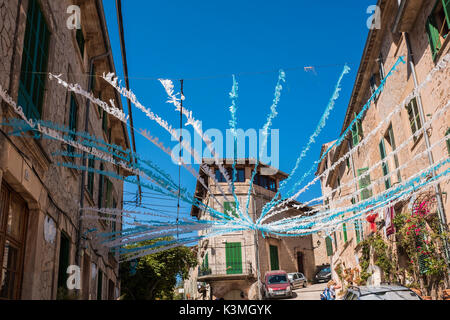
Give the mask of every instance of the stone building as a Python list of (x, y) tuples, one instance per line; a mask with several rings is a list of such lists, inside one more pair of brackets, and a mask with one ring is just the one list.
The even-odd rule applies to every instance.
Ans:
[[(313, 277), (315, 270), (312, 236), (294, 237), (282, 237), (266, 234), (264, 239), (258, 232), (258, 252), (256, 248), (255, 231), (246, 230), (230, 233), (204, 240), (199, 243), (197, 251), (199, 262), (199, 266), (191, 270), (189, 279), (185, 280), (185, 291), (193, 299), (201, 297), (198, 292), (208, 288), (207, 297), (223, 298), (227, 300), (233, 299), (257, 299), (257, 259), (259, 259), (259, 269), (262, 280), (267, 271), (276, 270), (283, 270), (287, 272), (302, 272), (310, 281)], [(249, 216), (254, 222), (258, 218), (264, 205), (274, 197), (280, 182), (288, 176), (279, 170), (269, 170), (271, 175), (264, 171), (270, 166), (260, 164), (249, 203)], [(211, 179), (202, 172), (200, 173), (211, 190), (212, 196), (199, 182), (196, 187), (195, 198), (220, 212), (224, 211), (213, 198), (212, 194), (222, 204), (226, 212), (235, 212), (236, 205), (233, 196), (228, 192), (227, 183), (215, 164), (211, 161), (204, 160), (216, 173), (216, 179), (229, 200), (225, 200), (221, 192)], [(235, 185), (235, 192), (241, 208), (245, 208), (249, 185), (254, 165), (253, 160), (237, 160), (237, 177)], [(301, 210), (291, 208), (275, 217), (269, 218), (267, 222), (291, 216), (297, 216), (311, 209), (306, 207)], [(211, 215), (193, 205), (191, 215), (201, 220), (212, 220)], [(232, 166), (228, 161), (224, 161), (224, 166), (231, 175)]]
[[(124, 182), (95, 173), (60, 166), (58, 163), (72, 163), (97, 169), (122, 173), (109, 163), (100, 164), (99, 160), (85, 160), (54, 154), (62, 151), (77, 152), (59, 141), (36, 137), (27, 131), (21, 135), (14, 134), (14, 128), (6, 123), (18, 117), (11, 106), (1, 99), (0, 154), (0, 299), (65, 299), (74, 297), (75, 292), (68, 290), (66, 283), (68, 267), (74, 265), (81, 268), (81, 290), (77, 292), (80, 299), (116, 299), (120, 293), (120, 283), (118, 277), (118, 258), (93, 238), (91, 231), (106, 232), (120, 229), (122, 224), (95, 220), (80, 219), (80, 207), (122, 207)], [(60, 74), (65, 81), (79, 84), (85, 89), (91, 88), (95, 96), (107, 101), (113, 98), (120, 109), (121, 101), (109, 85), (103, 83), (96, 75), (115, 70), (112, 55), (102, 55), (111, 51), (102, 1), (96, 0), (52, 1), (42, 0), (0, 0), (0, 85), (15, 102), (22, 106), (27, 118), (48, 121), (78, 131), (85, 131), (100, 139), (129, 150), (129, 144), (126, 127), (94, 105), (87, 106), (87, 101), (82, 96), (71, 93), (55, 81), (49, 80), (47, 73)], [(69, 29), (66, 21), (71, 17), (67, 10), (70, 5), (77, 5), (81, 10), (81, 29)]]
[[(321, 178), (322, 192), (325, 198), (324, 206), (331, 208), (348, 207), (394, 188), (428, 167), (448, 158), (450, 153), (450, 141), (444, 139), (450, 132), (450, 113), (447, 107), (450, 95), (450, 67), (433, 73), (431, 79), (426, 77), (442, 62), (448, 61), (450, 20), (450, 5), (448, 1), (438, 0), (381, 0), (377, 3), (381, 13), (379, 29), (373, 28), (369, 32), (342, 128), (341, 135), (347, 129), (368, 100), (374, 93), (374, 98), (362, 119), (354, 124), (343, 143), (331, 150), (318, 166), (317, 176), (341, 160), (339, 165)], [(376, 231), (381, 234), (395, 254), (397, 237), (391, 220), (396, 214), (410, 210), (417, 198), (413, 197), (396, 203), (390, 211), (374, 211), (348, 224), (342, 224), (327, 240), (329, 253), (332, 258), (334, 272), (339, 264), (343, 268), (359, 267), (361, 255), (361, 241)], [(433, 212), (441, 212), (440, 219), (445, 229), (450, 217), (450, 183), (447, 178), (435, 188), (426, 189), (426, 193), (437, 201)], [(409, 263), (397, 255), (396, 273), (403, 277), (403, 284), (407, 284), (405, 271)], [(364, 140), (381, 122), (383, 126), (371, 136), (369, 143), (362, 143), (359, 149), (348, 158), (343, 156)], [(377, 267), (373, 266), (373, 276), (368, 283), (376, 284), (387, 280)], [(406, 63), (401, 63), (393, 74), (387, 77), (389, 72), (401, 55)], [(391, 114), (417, 88), (417, 95), (401, 106), (398, 112)], [(435, 173), (440, 174), (449, 167), (447, 163)], [(439, 210), (437, 193), (441, 197), (443, 210)], [(323, 146), (321, 157), (330, 144)], [(439, 110), (444, 110), (442, 114), (433, 118)], [(358, 212), (344, 214), (344, 218)], [(378, 87), (383, 88), (376, 94)]]

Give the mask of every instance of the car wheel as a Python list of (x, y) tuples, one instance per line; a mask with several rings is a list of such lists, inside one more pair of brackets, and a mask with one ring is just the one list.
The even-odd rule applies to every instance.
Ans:
[(307, 283), (306, 280), (303, 284), (303, 288), (306, 288), (307, 287)]

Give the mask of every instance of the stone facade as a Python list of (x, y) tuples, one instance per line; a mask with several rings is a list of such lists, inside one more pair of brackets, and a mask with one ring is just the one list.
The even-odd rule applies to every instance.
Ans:
[[(267, 271), (272, 271), (270, 246), (277, 248), (278, 269), (288, 272), (303, 272), (308, 279), (312, 280), (315, 270), (315, 264), (312, 240), (312, 236), (296, 237), (282, 237), (266, 234), (265, 238), (258, 232), (258, 251), (256, 251), (255, 232), (246, 230), (222, 235), (201, 241), (198, 246), (198, 256), (199, 262), (201, 266), (207, 254), (209, 271), (205, 273), (199, 273), (199, 267), (191, 270), (189, 279), (185, 280), (185, 292), (190, 294), (188, 298), (194, 299), (201, 297), (196, 291), (197, 283), (202, 283), (213, 290), (207, 294), (217, 298), (232, 299), (257, 299), (257, 269), (256, 254), (258, 254), (260, 275), (262, 280)], [(258, 218), (263, 206), (273, 198), (275, 192), (255, 184), (249, 203), (249, 216), (254, 221)], [(236, 167), (245, 171), (245, 181), (235, 183), (235, 192), (241, 208), (245, 207), (249, 185), (254, 165), (248, 161)], [(228, 273), (226, 246), (231, 243), (240, 243), (241, 253), (241, 272), (236, 273)], [(197, 183), (196, 196), (213, 209), (223, 212), (223, 210), (201, 186)], [(207, 184), (218, 201), (223, 204), (225, 200), (218, 188), (211, 179), (206, 176)], [(267, 220), (278, 219), (301, 214), (303, 212), (289, 207), (289, 210), (275, 217)], [(211, 216), (205, 212), (193, 207), (191, 214), (203, 220), (210, 220)], [(269, 177), (275, 181), (277, 188), (280, 181), (286, 178), (286, 174), (279, 172)], [(233, 201), (233, 197), (228, 191), (226, 183), (219, 183), (229, 201)], [(225, 165), (226, 169), (232, 165)]]
[[(371, 95), (371, 76), (374, 83), (379, 85), (383, 72), (385, 76), (400, 56), (404, 57), (406, 64), (400, 64), (396, 71), (387, 80), (383, 90), (373, 102), (363, 118), (361, 124), (360, 140), (375, 129), (415, 88), (414, 76), (417, 78), (417, 86), (423, 83), (430, 72), (450, 51), (449, 36), (440, 35), (441, 47), (434, 58), (431, 49), (426, 27), (428, 18), (441, 0), (409, 1), (386, 0), (377, 2), (381, 12), (381, 29), (370, 30), (342, 130), (343, 133)], [(379, 194), (391, 187), (405, 181), (430, 165), (425, 134), (427, 135), (431, 146), (449, 134), (450, 120), (450, 113), (448, 109), (426, 128), (426, 133), (420, 133), (416, 139), (407, 141), (414, 132), (407, 106), (403, 108), (396, 114), (374, 136), (346, 161), (341, 162), (339, 166), (321, 179), (322, 192), (327, 201), (323, 204), (333, 208), (352, 206), (352, 198), (347, 196), (355, 193), (354, 202), (362, 201), (363, 195), (358, 177), (361, 169), (369, 168), (383, 160), (380, 149), (383, 142), (385, 147), (387, 176), (383, 171), (383, 166), (379, 165), (370, 173), (371, 191), (373, 195)], [(362, 216), (358, 240), (355, 228), (359, 223), (346, 225), (347, 241), (345, 241), (343, 225), (335, 232), (336, 238), (332, 259), (333, 263), (334, 278), (338, 279), (335, 269), (340, 263), (343, 268), (359, 268), (359, 260), (362, 247), (358, 244), (372, 232), (366, 220)], [(423, 110), (424, 118), (420, 117), (420, 111), (416, 118), (420, 127), (448, 103), (450, 95), (450, 69), (448, 67), (434, 74), (433, 78), (418, 92)], [(333, 149), (321, 163), (316, 174), (321, 174), (348, 152), (354, 143), (351, 133), (340, 146)], [(440, 183), (440, 187), (445, 219), (444, 223), (447, 227), (450, 216), (450, 183), (448, 179)], [(434, 163), (447, 159), (450, 153), (448, 141), (443, 141), (431, 150)], [(386, 236), (385, 227), (377, 229), (395, 252), (396, 234)], [(408, 199), (394, 206), (395, 213), (407, 211), (409, 202), (414, 200)], [(375, 271), (372, 285), (386, 280), (376, 267), (372, 266)], [(400, 261), (396, 272), (403, 273), (407, 264)], [(384, 223), (386, 216), (380, 210), (376, 222)], [(425, 191), (435, 196), (435, 190), (430, 188)], [(449, 167), (447, 164), (436, 173), (441, 173)], [(440, 30), (447, 30), (445, 24), (440, 23)], [(395, 156), (388, 156), (396, 149)], [(421, 105), (417, 102), (419, 112)]]
[[(62, 142), (46, 139), (34, 139), (26, 133), (21, 136), (10, 135), (12, 128), (2, 124), (0, 138), (0, 178), (2, 197), (0, 204), (0, 260), (7, 261), (2, 249), (7, 244), (1, 236), (5, 230), (6, 218), (16, 221), (22, 233), (22, 239), (16, 243), (18, 248), (17, 266), (14, 283), (10, 289), (3, 278), (0, 298), (19, 299), (49, 299), (64, 298), (63, 290), (58, 290), (58, 283), (61, 279), (60, 262), (63, 251), (68, 264), (81, 267), (81, 289), (79, 299), (116, 299), (120, 293), (120, 283), (118, 277), (118, 258), (94, 240), (88, 230), (96, 229), (105, 232), (112, 231), (112, 223), (95, 220), (84, 220), (80, 231), (80, 202), (81, 188), (84, 193), (84, 207), (95, 207), (105, 205), (98, 203), (100, 174), (94, 174), (92, 194), (88, 191), (86, 171), (59, 167), (58, 162), (72, 162), (67, 156), (54, 156), (52, 153), (68, 149)], [(70, 83), (77, 83), (87, 90), (89, 78), (90, 59), (111, 50), (101, 1), (93, 0), (65, 1), (31, 0), (0, 0), (0, 84), (14, 100), (18, 101), (24, 44), (29, 8), (33, 2), (37, 1), (50, 34), (46, 72), (62, 75), (62, 79)], [(68, 127), (71, 94), (54, 80), (44, 76), (45, 87), (43, 97), (41, 119)], [(90, 105), (88, 131), (93, 136), (128, 149), (129, 145), (126, 129), (119, 121), (110, 117), (105, 123), (107, 128), (102, 129), (102, 115), (97, 106)], [(65, 12), (72, 3), (81, 8), (81, 29), (85, 40), (83, 53), (77, 41), (76, 30), (70, 30), (65, 24), (70, 15)], [(109, 86), (102, 83), (97, 76), (92, 91), (106, 102), (113, 98), (121, 109), (120, 101)], [(77, 106), (76, 131), (84, 131), (86, 114), (86, 98), (74, 95)], [(123, 199), (123, 181), (112, 179), (111, 196), (117, 208), (121, 208)], [(95, 73), (115, 72), (112, 56), (94, 60)], [(1, 101), (1, 123), (18, 117), (9, 105)], [(116, 168), (106, 162), (104, 170), (117, 172)], [(85, 165), (79, 158), (72, 161), (76, 165)], [(81, 176), (86, 175), (85, 186), (81, 187)], [(25, 206), (20, 210), (15, 210), (17, 202)], [(79, 233), (83, 236), (77, 251)], [(100, 169), (98, 160), (94, 162), (96, 170)], [(121, 223), (116, 223), (116, 229), (121, 229)], [(70, 297), (71, 291), (65, 297)]]

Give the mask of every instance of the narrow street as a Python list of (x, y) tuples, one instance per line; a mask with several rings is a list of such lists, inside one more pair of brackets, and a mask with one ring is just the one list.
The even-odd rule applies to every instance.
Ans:
[(283, 299), (286, 300), (320, 300), (320, 294), (324, 289), (326, 287), (326, 283), (321, 283), (317, 284), (308, 284), (307, 288), (302, 288), (294, 290), (294, 297), (289, 299)]

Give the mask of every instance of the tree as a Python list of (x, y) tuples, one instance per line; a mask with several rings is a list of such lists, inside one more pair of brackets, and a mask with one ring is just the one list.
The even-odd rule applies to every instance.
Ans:
[[(183, 246), (144, 256), (138, 259), (134, 267), (132, 261), (121, 263), (119, 271), (123, 296), (124, 300), (144, 300), (167, 299), (173, 299), (178, 275), (185, 279), (188, 275), (189, 269), (197, 265), (197, 261), (196, 254), (188, 247)], [(142, 242), (137, 246), (144, 246), (153, 244), (157, 241), (168, 240), (168, 238)]]

